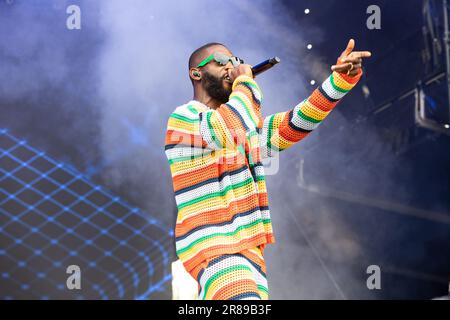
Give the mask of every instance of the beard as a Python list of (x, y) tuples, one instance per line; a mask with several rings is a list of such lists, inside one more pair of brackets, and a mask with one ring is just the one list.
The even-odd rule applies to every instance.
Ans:
[(228, 102), (230, 95), (232, 91), (231, 86), (227, 89), (224, 85), (224, 79), (222, 78), (216, 77), (211, 74), (205, 71), (201, 80), (204, 88), (210, 97), (218, 101), (222, 104)]

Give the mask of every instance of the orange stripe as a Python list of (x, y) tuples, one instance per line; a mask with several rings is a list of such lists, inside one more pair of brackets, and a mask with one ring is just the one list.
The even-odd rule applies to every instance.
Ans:
[(245, 143), (246, 139), (246, 132), (245, 128), (240, 120), (233, 111), (230, 110), (226, 105), (222, 105), (218, 110), (222, 117), (227, 127), (233, 138), (235, 143), (240, 144)]
[(240, 253), (242, 254), (250, 260), (258, 265), (265, 274), (266, 272), (266, 265), (264, 259), (261, 258), (256, 254), (248, 250), (245, 250)]
[[(259, 292), (255, 280), (251, 279), (239, 279), (241, 280), (234, 281), (230, 283), (225, 283), (225, 285), (216, 292), (211, 298), (215, 300), (228, 300), (237, 295), (241, 293), (253, 292), (259, 295)], [(236, 275), (239, 276), (241, 275)]]
[(259, 245), (268, 241), (274, 242), (273, 235), (269, 235), (262, 233), (247, 239), (244, 239), (236, 244), (230, 244), (211, 246), (200, 251), (195, 256), (188, 260), (184, 262), (184, 264), (189, 273), (195, 266), (203, 262), (205, 259), (223, 254), (227, 254), (236, 253), (240, 252), (250, 247), (255, 247)]
[(189, 272), (193, 278), (197, 281), (198, 275), (200, 272), (202, 270), (207, 267), (208, 264), (211, 259), (208, 259), (201, 262), (201, 263), (197, 265), (191, 270)]
[(168, 130), (166, 135), (165, 144), (167, 145), (171, 144), (192, 145), (198, 147), (206, 147), (207, 145), (200, 135), (195, 135), (173, 130)]
[(348, 75), (344, 73), (339, 73), (340, 76), (347, 82), (351, 84), (356, 84), (359, 80), (363, 73), (361, 68), (360, 70), (359, 68), (357, 75), (353, 77)]
[(194, 228), (202, 225), (211, 224), (215, 224), (220, 223), (226, 221), (231, 221), (236, 214), (248, 211), (258, 206), (257, 194), (252, 194), (247, 197), (236, 201), (231, 202), (227, 208), (222, 208), (210, 211), (205, 211), (197, 214), (184, 220), (183, 222), (176, 225), (176, 236), (179, 237), (184, 235), (189, 232)]
[(284, 138), (285, 140), (293, 142), (297, 142), (301, 140), (306, 137), (309, 133), (308, 133), (297, 131), (290, 127), (289, 122), (289, 118), (287, 115), (280, 126), (280, 128), (279, 132), (280, 136)]
[(206, 167), (190, 171), (173, 177), (173, 183), (175, 192), (184, 188), (189, 187), (200, 182), (205, 181), (212, 178), (217, 178), (225, 172), (228, 171), (234, 171), (246, 166), (244, 162), (240, 159), (237, 160), (239, 161), (235, 161), (221, 165), (216, 163), (214, 163)]
[(339, 101), (335, 102), (330, 102), (327, 98), (322, 95), (318, 89), (316, 89), (308, 99), (309, 102), (319, 109), (325, 111), (329, 111), (334, 108)]
[(257, 126), (258, 128), (262, 128), (264, 119), (263, 118), (261, 113), (261, 109), (260, 105), (257, 104), (253, 98), (252, 90), (245, 85), (241, 83), (235, 87), (236, 91), (241, 91), (239, 92), (244, 93), (252, 104), (251, 108), (253, 109), (255, 113), (259, 120)]
[(258, 194), (259, 198), (259, 206), (267, 207), (268, 205), (268, 196), (266, 192), (262, 193), (260, 193)]

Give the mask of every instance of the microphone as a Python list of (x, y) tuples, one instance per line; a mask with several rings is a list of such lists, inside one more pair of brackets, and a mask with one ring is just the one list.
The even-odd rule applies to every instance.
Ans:
[(280, 59), (279, 57), (273, 57), (256, 65), (251, 68), (254, 76), (261, 74), (261, 73), (266, 71), (271, 68), (275, 65), (282, 61)]

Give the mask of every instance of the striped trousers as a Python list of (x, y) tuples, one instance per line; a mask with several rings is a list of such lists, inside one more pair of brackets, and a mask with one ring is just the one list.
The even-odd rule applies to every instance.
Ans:
[(193, 271), (194, 278), (197, 279), (199, 292), (198, 299), (213, 300), (268, 300), (268, 286), (266, 276), (266, 268), (263, 256), (259, 248), (253, 248), (234, 254), (220, 255), (209, 259)]

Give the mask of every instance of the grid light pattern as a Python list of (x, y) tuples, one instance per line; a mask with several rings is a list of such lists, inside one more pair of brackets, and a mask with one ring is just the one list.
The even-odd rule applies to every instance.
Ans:
[[(0, 129), (0, 299), (149, 299), (160, 296), (165, 297), (169, 296), (167, 287), (171, 280), (169, 248), (174, 232), (138, 208), (134, 208), (102, 187), (91, 182), (82, 174), (65, 164), (56, 161), (9, 133), (7, 129)], [(69, 275), (66, 270), (69, 265), (78, 265), (81, 270), (81, 289), (68, 290), (66, 283)]]

